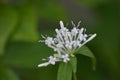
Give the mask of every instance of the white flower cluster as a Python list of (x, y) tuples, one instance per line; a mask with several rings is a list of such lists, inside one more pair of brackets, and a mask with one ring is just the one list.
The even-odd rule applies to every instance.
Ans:
[(69, 60), (70, 62), (70, 56), (74, 56), (74, 54), (76, 51), (77, 50), (85, 44), (91, 40), (97, 35), (95, 34), (85, 34), (86, 29), (83, 28), (79, 29), (78, 30), (79, 23), (76, 28), (74, 24), (75, 23), (72, 23), (74, 27), (73, 28), (71, 31), (65, 27), (64, 26), (63, 22), (61, 20), (60, 22), (60, 26), (61, 28), (59, 29), (55, 29), (55, 30), (57, 34), (55, 38), (51, 37), (47, 37), (41, 36), (46, 40), (44, 40), (40, 42), (45, 42), (46, 45), (51, 48), (54, 49), (55, 52), (57, 52), (57, 54), (53, 54), (55, 55), (49, 57), (48, 60), (49, 61), (38, 65), (38, 67), (41, 67), (46, 66), (50, 64), (55, 65), (56, 62), (61, 61), (65, 62), (66, 64)]

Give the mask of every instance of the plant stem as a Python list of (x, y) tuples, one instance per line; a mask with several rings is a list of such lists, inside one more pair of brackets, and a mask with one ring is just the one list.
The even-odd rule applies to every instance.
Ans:
[(77, 80), (77, 78), (76, 73), (73, 73), (73, 80)]

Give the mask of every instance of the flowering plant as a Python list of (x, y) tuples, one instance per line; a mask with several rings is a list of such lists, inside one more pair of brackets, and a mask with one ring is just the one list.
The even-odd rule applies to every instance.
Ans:
[[(77, 59), (76, 60), (75, 54), (79, 53), (92, 58), (92, 59), (95, 64), (95, 58), (94, 56), (88, 48), (84, 46), (87, 42), (91, 41), (96, 35), (97, 34), (87, 34), (85, 33), (86, 29), (82, 28), (80, 29), (78, 28), (80, 24), (80, 21), (76, 27), (72, 21), (73, 27), (74, 25), (73, 29), (70, 30), (65, 27), (62, 21), (60, 21), (60, 27), (62, 28), (58, 29), (55, 29), (56, 34), (55, 38), (47, 36), (41, 36), (45, 39), (44, 40), (40, 40), (40, 42), (44, 42), (47, 46), (51, 48), (56, 52), (58, 53), (51, 55), (51, 56), (47, 58), (49, 59), (43, 59), (48, 61), (44, 63), (38, 65), (38, 67), (42, 67), (47, 66), (50, 64), (55, 65), (56, 62), (62, 62), (59, 67), (58, 74), (58, 80), (71, 80), (72, 76), (72, 71), (75, 75), (76, 71)], [(66, 76), (62, 74), (66, 74), (63, 72), (65, 72), (67, 71), (70, 73)], [(78, 79), (74, 76), (73, 75), (74, 79), (75, 80), (76, 80)], [(86, 49), (86, 51), (88, 52), (84, 53)]]

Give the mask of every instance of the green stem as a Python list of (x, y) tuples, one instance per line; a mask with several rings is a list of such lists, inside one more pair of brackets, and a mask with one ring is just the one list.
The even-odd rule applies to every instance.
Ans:
[(73, 73), (73, 80), (77, 80), (77, 78), (76, 73)]

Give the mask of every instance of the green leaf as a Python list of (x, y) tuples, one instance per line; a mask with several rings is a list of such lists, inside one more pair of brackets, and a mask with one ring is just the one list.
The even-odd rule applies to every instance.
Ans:
[(7, 41), (9, 37), (13, 31), (16, 25), (17, 21), (17, 14), (15, 10), (9, 6), (0, 6), (0, 54), (1, 56), (4, 52), (4, 49)]
[(93, 69), (94, 71), (96, 67), (96, 59), (94, 55), (88, 47), (84, 46), (82, 46), (77, 52), (76, 54), (79, 54), (90, 57), (92, 61)]
[(70, 58), (70, 63), (72, 66), (73, 72), (76, 73), (77, 71), (77, 60), (75, 56)]
[(6, 70), (6, 76), (5, 74), (6, 78), (5, 76), (6, 79), (4, 80), (19, 80), (19, 79), (15, 72), (9, 69)]
[(62, 63), (64, 62), (60, 63), (58, 73), (57, 80), (72, 80), (72, 67), (70, 63), (69, 62), (67, 63)]
[(19, 80), (19, 79), (15, 72), (12, 70), (8, 68), (4, 67), (5, 68), (0, 69), (0, 80)]
[(13, 66), (28, 68), (38, 68), (37, 65), (45, 61), (42, 61), (43, 58), (46, 58), (53, 53), (53, 50), (49, 48), (45, 45), (40, 43), (24, 42), (12, 42), (14, 43), (9, 43), (7, 48), (6, 49), (6, 54), (4, 56), (4, 60), (6, 64)]
[(38, 17), (36, 12), (33, 7), (29, 6), (23, 6), (20, 8), (18, 8), (19, 14), (19, 22), (15, 31), (13, 35), (13, 39), (12, 37), (13, 40), (26, 41), (37, 41), (38, 39), (37, 23)]

